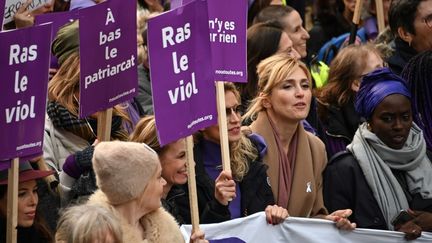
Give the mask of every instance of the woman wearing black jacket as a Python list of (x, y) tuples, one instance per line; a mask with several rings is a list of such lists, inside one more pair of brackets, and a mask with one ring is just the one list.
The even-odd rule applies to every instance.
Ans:
[[(221, 160), (221, 151), (218, 126), (213, 126), (201, 131), (197, 137), (194, 152), (198, 202), (199, 214), (201, 223), (215, 223), (246, 216), (261, 211), (266, 211), (267, 221), (272, 224), (281, 223), (288, 215), (287, 209), (276, 206), (269, 206), (275, 203), (266, 172), (267, 168), (261, 161), (261, 157), (258, 151), (265, 152), (265, 145), (262, 139), (256, 135), (246, 136), (240, 129), (239, 94), (232, 83), (225, 83), (225, 96), (227, 115), (227, 123), (230, 148), (231, 171), (222, 171)], [(187, 186), (184, 186), (186, 194), (175, 200), (186, 223), (191, 223)]]

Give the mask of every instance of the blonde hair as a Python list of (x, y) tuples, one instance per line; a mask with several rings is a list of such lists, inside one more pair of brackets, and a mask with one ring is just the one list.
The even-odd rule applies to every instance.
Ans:
[[(53, 78), (48, 82), (48, 100), (56, 102), (67, 109), (74, 116), (78, 117), (79, 104), (75, 94), (79, 92), (80, 70), (80, 57), (78, 52), (74, 52), (64, 61)], [(73, 133), (86, 140), (90, 140), (95, 137), (89, 125), (85, 126), (74, 127)], [(131, 122), (123, 107), (116, 105), (113, 110), (113, 116), (120, 116), (124, 122)], [(111, 139), (127, 140), (128, 135), (126, 131), (120, 130), (111, 135)]]
[(98, 239), (98, 242), (103, 242), (106, 237), (107, 233), (111, 233), (115, 243), (119, 243), (123, 242), (122, 238), (123, 236), (121, 226), (119, 222), (120, 220), (109, 210), (100, 206), (86, 204), (88, 205), (78, 205), (67, 208), (62, 214), (59, 220), (55, 237), (55, 243), (91, 243)]
[(279, 53), (269, 57), (260, 62), (257, 67), (258, 81), (258, 96), (253, 99), (247, 111), (242, 118), (247, 119), (255, 120), (258, 113), (266, 109), (263, 105), (263, 100), (269, 97), (274, 87), (275, 87), (282, 81), (286, 80), (287, 76), (291, 75), (297, 68), (301, 68), (305, 73), (308, 79), (311, 83), (311, 76), (309, 71), (306, 65), (302, 62), (290, 56), (290, 54), (283, 52), (285, 53)]
[(155, 121), (155, 117), (152, 115), (150, 115), (143, 118), (137, 123), (135, 128), (131, 135), (130, 136), (129, 141), (137, 142), (146, 144), (158, 153), (159, 156), (161, 154), (166, 150), (167, 146), (165, 146), (161, 147), (157, 137), (157, 133)]
[[(238, 181), (241, 181), (248, 171), (249, 167), (248, 160), (255, 161), (258, 157), (258, 151), (254, 145), (252, 144), (251, 140), (247, 138), (245, 134), (242, 132), (240, 140), (230, 143), (230, 151), (231, 169), (233, 177)], [(236, 98), (239, 103), (241, 99), (239, 92), (233, 83), (225, 82), (224, 85), (225, 94), (228, 92), (232, 92)]]

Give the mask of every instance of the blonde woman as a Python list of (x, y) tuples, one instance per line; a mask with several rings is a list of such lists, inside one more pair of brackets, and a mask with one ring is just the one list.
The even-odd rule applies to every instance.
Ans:
[(337, 226), (346, 229), (352, 229), (356, 225), (350, 223), (346, 218), (351, 214), (351, 210), (340, 210), (329, 216), (323, 202), (322, 185), (322, 174), (327, 162), (324, 144), (315, 136), (304, 130), (300, 120), (305, 119), (308, 113), (312, 95), (311, 86), (311, 76), (306, 66), (301, 62), (292, 58), (285, 53), (281, 53), (265, 59), (258, 65), (259, 87), (259, 95), (252, 103), (245, 116), (253, 120), (250, 129), (264, 138), (267, 144), (267, 152), (264, 157), (264, 162), (269, 168), (268, 173), (273, 194), (277, 205), (286, 208), (291, 216), (302, 217), (316, 217), (328, 219), (337, 222)]
[[(274, 204), (274, 200), (267, 178), (266, 167), (261, 161), (260, 151), (265, 150), (265, 146), (257, 136), (247, 136), (240, 131), (240, 96), (233, 83), (225, 83), (225, 96), (227, 119), (228, 136), (231, 160), (231, 172), (222, 170), (219, 129), (217, 125), (206, 128), (197, 135), (194, 150), (198, 203), (201, 223), (215, 223), (246, 216), (261, 211), (266, 211), (267, 221), (273, 225), (282, 222), (288, 215), (285, 209), (277, 206), (268, 206)], [(176, 201), (185, 222), (190, 223), (189, 203), (187, 194), (183, 197), (179, 197)], [(187, 193), (187, 187), (183, 188)]]
[(131, 134), (130, 141), (144, 143), (157, 152), (162, 168), (162, 176), (166, 182), (163, 189), (162, 206), (175, 217), (176, 221), (180, 225), (184, 223), (183, 219), (176, 204), (175, 199), (185, 195), (185, 191), (180, 187), (187, 182), (186, 155), (186, 143), (185, 139), (180, 139), (161, 147), (157, 137), (157, 133), (154, 116), (147, 116), (139, 121), (133, 133)]

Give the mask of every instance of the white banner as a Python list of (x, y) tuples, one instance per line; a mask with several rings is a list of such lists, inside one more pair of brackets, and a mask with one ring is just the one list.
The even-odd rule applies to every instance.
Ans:
[[(336, 228), (334, 223), (327, 220), (317, 219), (289, 217), (284, 223), (275, 226), (267, 224), (264, 213), (262, 212), (243, 218), (241, 218), (217, 224), (207, 224), (200, 225), (201, 230), (204, 231), (207, 240), (218, 240), (217, 243), (229, 242), (266, 243), (289, 242), (309, 242), (324, 243), (333, 242), (344, 243), (359, 242), (364, 243), (368, 242), (373, 243), (406, 243), (403, 233), (391, 231), (364, 229), (358, 229), (351, 231), (340, 230)], [(432, 242), (432, 233), (423, 232), (421, 237), (409, 243), (428, 243)], [(181, 230), (185, 240), (189, 243), (191, 225), (182, 225)]]
[[(25, 3), (26, 0), (6, 0), (6, 2), (4, 12), (4, 20), (3, 24), (6, 24), (12, 21), (14, 15), (23, 3)], [(33, 0), (33, 2), (29, 5), (28, 10), (31, 10), (36, 8), (48, 2), (51, 2), (51, 0)]]

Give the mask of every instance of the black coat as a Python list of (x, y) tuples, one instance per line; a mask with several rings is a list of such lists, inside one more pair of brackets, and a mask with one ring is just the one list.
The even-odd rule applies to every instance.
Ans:
[[(31, 227), (25, 228), (21, 227), (17, 227), (17, 243), (48, 243), (51, 241), (42, 235), (34, 226)], [(3, 217), (0, 220), (0, 243), (6, 243), (6, 221)]]
[(387, 60), (388, 65), (395, 74), (400, 75), (403, 69), (411, 58), (415, 56), (417, 53), (415, 50), (404, 41), (398, 37), (394, 41), (394, 45), (395, 49), (392, 55)]
[[(366, 180), (362, 170), (357, 161), (351, 153), (345, 151), (335, 155), (329, 163), (324, 173), (324, 181), (323, 190), (325, 206), (331, 212), (342, 209), (352, 209), (353, 213), (349, 219), (353, 222), (357, 223), (357, 227), (364, 228), (388, 230), (386, 221), (376, 200)], [(422, 199), (419, 194), (411, 195), (408, 191), (403, 171), (391, 170), (403, 188), (411, 209), (432, 212), (432, 199)], [(428, 157), (431, 158), (431, 155), (428, 151)]]
[[(267, 166), (259, 160), (257, 161), (249, 161), (249, 171), (239, 183), (241, 194), (241, 215), (244, 217), (264, 210), (269, 205), (274, 205), (275, 203), (271, 188), (268, 182), (267, 170)], [(226, 221), (231, 219), (229, 208), (219, 203), (214, 197), (215, 183), (206, 172), (204, 167), (202, 150), (202, 144), (199, 143), (194, 146), (194, 157), (196, 164), (195, 168), (196, 172), (196, 177), (198, 204), (200, 219), (200, 223), (216, 223)], [(185, 195), (176, 199), (176, 203), (180, 210), (179, 211), (185, 223), (191, 223), (191, 219), (189, 206), (188, 191), (187, 185), (184, 185)]]

